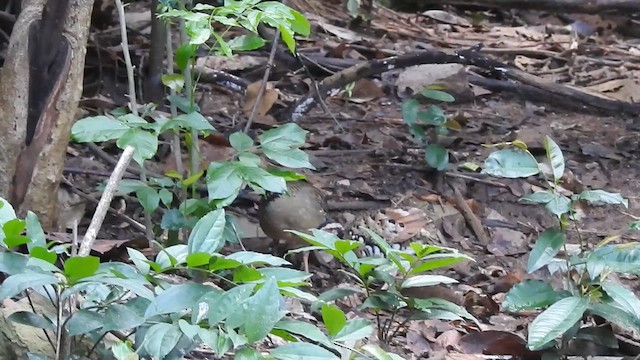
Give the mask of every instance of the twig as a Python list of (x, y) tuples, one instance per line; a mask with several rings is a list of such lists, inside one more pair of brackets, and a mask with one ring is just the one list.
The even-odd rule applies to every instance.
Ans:
[(456, 204), (458, 209), (469, 224), (476, 235), (480, 241), (484, 246), (488, 245), (490, 240), (484, 229), (481, 222), (466, 202), (464, 198), (458, 188), (450, 184), (451, 187), (454, 191)]
[(277, 27), (269, 57), (263, 77), (261, 86), (258, 93), (250, 115), (245, 126), (244, 131), (245, 135), (249, 131), (257, 110), (258, 105), (266, 89), (268, 79), (273, 65), (278, 43), (278, 39), (280, 35), (280, 29)]
[[(117, 189), (117, 186), (125, 171), (128, 164), (131, 160), (135, 149), (131, 146), (127, 146), (124, 150), (111, 176), (108, 180), (102, 196), (97, 206), (96, 210), (89, 226), (80, 246), (79, 256), (87, 256), (90, 252), (92, 246), (96, 239), (98, 231), (101, 227), (112, 200)], [(120, 3), (120, 0), (115, 0), (119, 3)]]
[[(138, 116), (134, 72), (129, 50), (125, 16), (124, 7), (121, 0), (115, 0), (118, 12), (120, 24), (122, 41), (121, 44), (126, 65), (128, 79), (130, 107), (132, 112), (135, 116)], [(153, 240), (152, 226), (150, 213), (145, 210), (144, 212), (144, 216), (146, 232), (146, 237), (150, 248)], [(147, 184), (146, 170), (144, 166), (144, 161), (141, 162), (140, 178), (143, 183)]]

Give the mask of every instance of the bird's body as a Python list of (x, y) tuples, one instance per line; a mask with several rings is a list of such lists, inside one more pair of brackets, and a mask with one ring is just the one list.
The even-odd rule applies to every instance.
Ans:
[[(288, 191), (284, 194), (271, 194), (259, 204), (258, 215), (260, 225), (265, 234), (286, 250), (302, 247), (309, 244), (296, 235), (285, 230), (295, 230), (301, 232), (306, 232), (319, 227), (326, 222), (326, 203), (321, 192), (306, 181), (288, 182)], [(305, 270), (308, 271), (308, 253), (305, 253), (304, 262)]]

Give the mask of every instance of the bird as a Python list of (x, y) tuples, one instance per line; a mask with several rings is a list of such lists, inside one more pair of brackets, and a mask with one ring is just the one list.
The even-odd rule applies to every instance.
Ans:
[[(322, 227), (328, 221), (326, 210), (327, 204), (321, 191), (305, 180), (301, 180), (287, 183), (287, 193), (269, 193), (260, 202), (258, 208), (258, 218), (260, 226), (265, 234), (274, 241), (274, 248), (283, 248), (289, 250), (302, 247), (309, 244), (296, 235), (285, 230), (292, 230), (305, 232)], [(309, 252), (303, 252), (303, 266), (305, 271), (309, 273)]]

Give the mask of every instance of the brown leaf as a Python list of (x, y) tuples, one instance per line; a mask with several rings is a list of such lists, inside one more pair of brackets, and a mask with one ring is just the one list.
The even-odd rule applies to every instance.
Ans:
[[(274, 88), (272, 83), (267, 83), (266, 88), (259, 101), (256, 111), (256, 116), (265, 116), (275, 103), (278, 100), (279, 92)], [(262, 85), (262, 81), (251, 83), (247, 88), (245, 102), (243, 109), (246, 116), (249, 116), (256, 102), (258, 94)]]

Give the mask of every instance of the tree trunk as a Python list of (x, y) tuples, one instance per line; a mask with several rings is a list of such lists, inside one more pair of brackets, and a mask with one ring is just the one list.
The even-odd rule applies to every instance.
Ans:
[[(86, 46), (94, 0), (47, 0), (24, 0), (12, 33), (6, 59), (0, 73), (0, 169), (4, 170), (4, 176), (0, 176), (0, 196), (11, 200), (13, 206), (23, 215), (29, 210), (37, 213), (44, 228), (49, 229), (55, 225), (58, 205), (57, 192), (64, 165), (65, 154), (69, 139), (70, 129), (74, 122), (82, 89)], [(44, 19), (40, 21), (46, 4), (50, 8), (59, 8), (61, 3), (65, 4), (64, 18), (51, 17), (49, 23)], [(46, 27), (51, 25), (62, 25), (62, 37), (56, 38), (59, 43), (49, 44), (45, 41), (50, 35)], [(37, 52), (37, 45), (45, 45), (44, 49), (50, 49), (55, 53)], [(52, 59), (51, 63), (43, 63), (41, 58)], [(45, 84), (39, 82), (40, 78), (47, 80)]]

